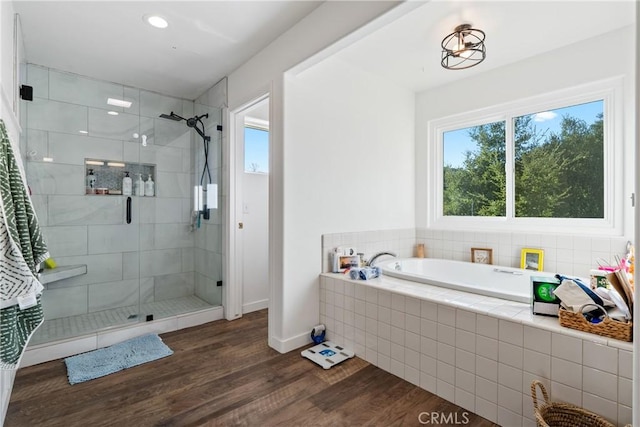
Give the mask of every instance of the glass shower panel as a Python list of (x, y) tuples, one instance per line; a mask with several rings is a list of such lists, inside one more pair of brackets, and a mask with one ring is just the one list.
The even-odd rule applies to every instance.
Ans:
[[(34, 101), (25, 103), (27, 117), (23, 135), (26, 139), (25, 166), (34, 205), (52, 257), (59, 264), (56, 269), (42, 272), (42, 280), (46, 282), (43, 297), (45, 322), (32, 339), (31, 344), (53, 341), (139, 321), (140, 281), (130, 262), (131, 255), (139, 251), (139, 223), (127, 221), (126, 196), (122, 196), (122, 178), (126, 163), (125, 145), (134, 139), (133, 134), (140, 133), (137, 92), (115, 84), (29, 64), (27, 70), (27, 84), (34, 85)], [(55, 281), (57, 273), (80, 272), (86, 273)], [(130, 107), (110, 104), (109, 100), (127, 101)]]

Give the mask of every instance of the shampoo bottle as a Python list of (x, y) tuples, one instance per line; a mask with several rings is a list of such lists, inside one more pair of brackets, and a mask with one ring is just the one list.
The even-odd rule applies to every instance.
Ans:
[(86, 194), (95, 194), (96, 192), (96, 177), (93, 172), (93, 169), (89, 169), (89, 173), (86, 177)]
[(144, 182), (142, 176), (143, 175), (139, 173), (134, 185), (134, 194), (137, 196), (143, 196), (145, 195), (144, 190)]
[(154, 196), (155, 190), (154, 186), (154, 182), (152, 180), (151, 174), (149, 174), (148, 179), (145, 183), (144, 190), (144, 195), (147, 196)]
[(122, 194), (126, 196), (131, 196), (132, 194), (132, 180), (129, 175), (129, 171), (125, 171), (125, 177), (123, 178), (122, 187)]

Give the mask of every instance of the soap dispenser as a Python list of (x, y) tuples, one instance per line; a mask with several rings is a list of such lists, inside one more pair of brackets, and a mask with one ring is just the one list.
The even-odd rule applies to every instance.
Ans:
[(135, 182), (134, 187), (134, 194), (137, 196), (144, 196), (145, 194), (145, 188), (143, 179), (141, 173), (137, 173), (138, 177)]
[(144, 190), (144, 195), (147, 196), (154, 196), (155, 191), (154, 184), (151, 174), (148, 174), (148, 179), (145, 183)]
[(94, 174), (93, 169), (89, 169), (89, 173), (86, 177), (86, 194), (95, 194), (96, 192), (96, 177)]
[(132, 194), (132, 180), (129, 175), (129, 171), (124, 171), (125, 175), (123, 179), (122, 186), (122, 194), (126, 196), (131, 196)]

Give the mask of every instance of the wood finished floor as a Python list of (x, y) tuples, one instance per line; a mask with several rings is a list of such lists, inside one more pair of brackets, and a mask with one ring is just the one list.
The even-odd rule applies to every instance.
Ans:
[[(457, 413), (457, 421), (463, 421), (465, 410), (355, 357), (327, 371), (300, 356), (301, 349), (282, 355), (267, 346), (267, 312), (263, 309), (232, 322), (224, 320), (161, 335), (164, 341), (174, 352), (172, 356), (142, 365), (101, 378), (72, 386), (68, 384), (63, 360), (57, 360), (18, 370), (5, 422), (5, 427), (60, 426), (235, 426), (419, 426), (418, 415), (422, 412)], [(496, 426), (483, 418), (469, 413), (467, 426)]]

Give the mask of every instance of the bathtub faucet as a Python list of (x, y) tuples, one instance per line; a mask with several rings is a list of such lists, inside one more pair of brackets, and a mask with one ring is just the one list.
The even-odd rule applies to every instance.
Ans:
[(395, 253), (389, 252), (379, 252), (372, 256), (367, 262), (368, 266), (373, 266), (376, 259), (380, 257), (380, 256), (387, 255), (394, 257), (398, 257), (397, 256)]

